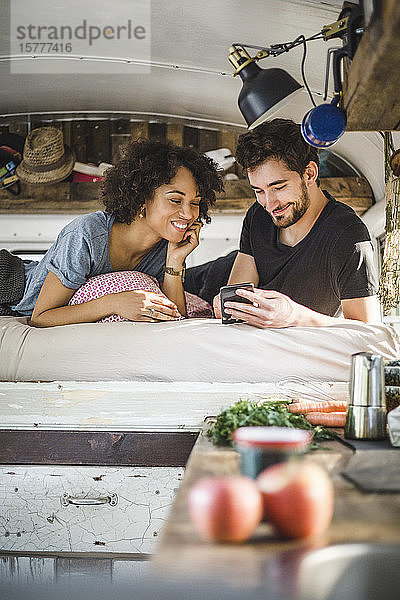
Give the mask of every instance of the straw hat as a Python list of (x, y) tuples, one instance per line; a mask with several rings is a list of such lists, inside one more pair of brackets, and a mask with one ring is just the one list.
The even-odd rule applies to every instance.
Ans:
[(23, 159), (16, 171), (22, 182), (37, 184), (55, 183), (63, 180), (72, 172), (74, 164), (74, 158), (72, 153), (68, 146), (64, 145), (63, 135), (62, 130), (54, 127), (40, 127), (31, 131), (28, 135), (25, 142), (23, 153)]

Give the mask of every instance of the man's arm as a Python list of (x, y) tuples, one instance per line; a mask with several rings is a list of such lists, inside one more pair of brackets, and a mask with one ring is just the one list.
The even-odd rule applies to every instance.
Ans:
[(381, 312), (377, 295), (367, 297), (350, 299), (345, 299), (341, 301), (343, 316), (345, 319), (358, 320), (368, 323), (381, 323)]
[[(259, 280), (259, 276), (254, 259), (252, 256), (239, 252), (233, 265), (230, 276), (229, 275), (228, 285), (231, 285), (239, 283), (247, 283), (252, 282), (257, 287)], [(214, 297), (213, 303), (214, 313), (216, 318), (221, 318), (220, 294)]]
[(237, 294), (250, 300), (253, 304), (245, 304), (230, 302), (225, 303), (225, 310), (235, 318), (243, 320), (249, 324), (261, 328), (280, 328), (296, 326), (305, 327), (309, 326), (316, 327), (327, 326), (352, 320), (357, 320), (367, 323), (377, 323), (381, 321), (378, 301), (376, 296), (346, 300), (342, 301), (344, 318), (333, 317), (319, 313), (295, 302), (282, 293), (271, 290), (264, 290), (256, 289), (254, 293), (247, 290), (237, 290)]

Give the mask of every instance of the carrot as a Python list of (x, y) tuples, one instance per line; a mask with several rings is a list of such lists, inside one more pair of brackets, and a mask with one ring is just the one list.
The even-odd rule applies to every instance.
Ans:
[(347, 408), (347, 401), (299, 401), (294, 403), (293, 403), (288, 406), (290, 412), (295, 413), (323, 412), (325, 413), (334, 412), (346, 412)]
[(333, 412), (329, 413), (317, 412), (311, 412), (306, 414), (306, 418), (311, 424), (316, 425), (321, 425), (329, 427), (344, 427), (346, 422), (346, 412)]

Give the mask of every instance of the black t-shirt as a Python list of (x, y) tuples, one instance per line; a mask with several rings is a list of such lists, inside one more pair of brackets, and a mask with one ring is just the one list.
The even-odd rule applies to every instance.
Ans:
[(243, 224), (240, 243), (240, 252), (254, 257), (259, 277), (258, 288), (275, 290), (285, 294), (295, 301), (318, 312), (332, 316), (336, 315), (340, 309), (340, 300), (364, 297), (376, 294), (378, 285), (376, 269), (374, 263), (372, 243), (366, 226), (350, 207), (333, 199), (328, 193), (324, 192), (329, 200), (309, 233), (293, 247), (282, 244), (279, 240), (279, 230), (273, 223), (271, 218), (258, 202), (251, 206), (246, 215)]

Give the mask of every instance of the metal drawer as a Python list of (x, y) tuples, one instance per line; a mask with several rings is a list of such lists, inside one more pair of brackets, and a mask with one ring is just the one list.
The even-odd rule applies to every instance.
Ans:
[[(159, 532), (165, 520), (176, 490), (183, 476), (184, 467), (101, 467), (71, 466), (0, 466), (0, 550), (16, 552), (86, 552), (151, 553), (154, 549)], [(98, 501), (98, 505), (81, 503)]]

